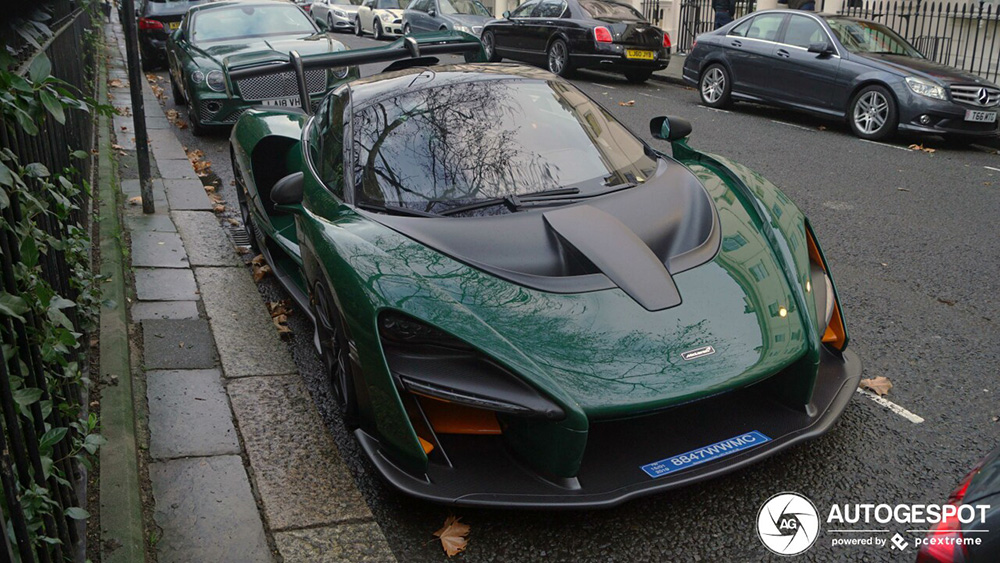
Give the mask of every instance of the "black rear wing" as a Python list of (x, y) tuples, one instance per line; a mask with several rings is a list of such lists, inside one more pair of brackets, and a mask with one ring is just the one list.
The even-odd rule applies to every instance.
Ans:
[(386, 46), (336, 52), (302, 57), (295, 51), (290, 52), (287, 61), (265, 61), (229, 68), (229, 76), (233, 81), (246, 78), (258, 77), (292, 71), (296, 77), (302, 109), (308, 113), (312, 110), (305, 75), (305, 70), (326, 69), (383, 62), (388, 62), (425, 56), (447, 54), (467, 54), (467, 60), (486, 61), (480, 41), (472, 35), (460, 32), (447, 31), (416, 37), (406, 36)]

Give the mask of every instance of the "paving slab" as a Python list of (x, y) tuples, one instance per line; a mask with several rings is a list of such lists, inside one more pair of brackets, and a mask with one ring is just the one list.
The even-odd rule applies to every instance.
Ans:
[(148, 135), (154, 156), (157, 160), (176, 159), (182, 159), (186, 160), (187, 156), (173, 131), (167, 130), (150, 130)]
[(147, 115), (146, 121), (147, 129), (150, 130), (164, 130), (168, 129), (172, 130), (174, 127), (167, 118), (161, 115), (155, 116)]
[(133, 267), (172, 268), (186, 268), (190, 265), (180, 236), (176, 233), (149, 231), (144, 232), (136, 231), (131, 234), (132, 249), (131, 258)]
[(143, 214), (141, 215), (130, 215), (126, 216), (126, 223), (130, 231), (157, 232), (164, 232), (177, 233), (176, 227), (168, 214)]
[(286, 563), (338, 563), (342, 562), (363, 563), (384, 563), (396, 561), (379, 526), (373, 522), (348, 523), (335, 526), (285, 531), (276, 533), (274, 537), (277, 548)]
[(189, 161), (186, 159), (174, 159), (159, 161), (157, 163), (161, 178), (189, 178), (198, 179)]
[(371, 512), (357, 488), (351, 473), (340, 457), (317, 412), (316, 407), (299, 375), (254, 377), (230, 381), (227, 388), (268, 521), (273, 530), (308, 527), (368, 519), (372, 518)]
[[(161, 180), (157, 178), (153, 178), (151, 182), (154, 200), (154, 204), (164, 207), (166, 206), (167, 198), (164, 186)], [(122, 192), (127, 199), (141, 195), (140, 183), (138, 179), (127, 179), (122, 181), (121, 186)]]
[(186, 210), (209, 211), (213, 209), (212, 203), (208, 197), (200, 181), (189, 179), (168, 179), (163, 181), (166, 188), (167, 198), (169, 202), (171, 210)]
[(175, 211), (171, 213), (186, 248), (190, 249), (188, 255), (192, 266), (239, 266), (243, 263), (237, 256), (234, 248), (215, 215), (211, 212), (201, 211)]
[(177, 320), (149, 319), (142, 321), (143, 334), (144, 366), (147, 370), (165, 369), (169, 370), (184, 369), (205, 369), (218, 367), (217, 355), (208, 322), (204, 320)]
[(156, 504), (154, 518), (163, 533), (156, 545), (159, 563), (188, 562), (236, 563), (271, 562), (271, 557), (264, 531), (241, 458), (237, 456), (217, 456), (153, 462), (148, 468)]
[(149, 410), (150, 456), (155, 459), (230, 454), (239, 455), (240, 448), (220, 371), (216, 369), (206, 370), (155, 371), (146, 372), (148, 406)]
[(196, 301), (138, 301), (132, 304), (131, 310), (131, 314), (133, 321), (140, 321), (150, 319), (195, 319), (199, 318), (199, 313)]
[(136, 291), (138, 299), (144, 301), (172, 301), (197, 300), (199, 296), (193, 273), (190, 269), (158, 268), (154, 269), (135, 269)]
[(242, 267), (200, 267), (195, 269), (195, 275), (215, 337), (226, 377), (239, 377), (256, 375), (279, 375), (297, 373), (296, 368), (285, 343), (281, 341), (249, 272)]

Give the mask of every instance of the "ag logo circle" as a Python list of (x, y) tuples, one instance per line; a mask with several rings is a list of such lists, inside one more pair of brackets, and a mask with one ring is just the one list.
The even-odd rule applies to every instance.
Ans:
[(758, 535), (764, 546), (775, 554), (787, 556), (797, 555), (806, 551), (813, 545), (819, 534), (820, 523), (816, 507), (808, 498), (793, 492), (783, 492), (770, 497), (760, 508), (757, 518), (757, 529)]

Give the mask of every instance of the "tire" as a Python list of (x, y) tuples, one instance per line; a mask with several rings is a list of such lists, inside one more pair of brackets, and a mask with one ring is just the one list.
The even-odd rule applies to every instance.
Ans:
[(491, 31), (487, 31), (483, 33), (481, 41), (485, 52), (487, 61), (495, 63), (503, 60), (496, 54), (496, 42), (494, 33)]
[(235, 177), (237, 197), (241, 216), (243, 223), (243, 227), (250, 241), (250, 246), (255, 256), (261, 253), (261, 247), (259, 233), (252, 216), (247, 199), (246, 187), (236, 161), (234, 153), (231, 148), (231, 155), (232, 167)]
[(318, 283), (314, 286), (312, 298), (315, 319), (316, 338), (320, 348), (320, 356), (345, 426), (350, 430), (359, 427), (359, 420), (354, 381), (353, 367), (349, 354), (349, 344), (341, 317), (337, 310), (330, 293), (322, 284)]
[(730, 106), (732, 102), (731, 98), (732, 90), (731, 79), (729, 74), (725, 67), (719, 64), (712, 64), (704, 70), (699, 81), (699, 94), (704, 105), (714, 108), (721, 108)]
[(172, 96), (174, 104), (179, 106), (185, 104), (185, 99), (177, 84), (174, 79), (172, 74), (168, 73), (170, 77), (170, 83)]
[(409, 36), (411, 33), (411, 28), (409, 23), (405, 23), (402, 29), (402, 32), (404, 36)]
[(201, 124), (197, 114), (196, 108), (194, 106), (193, 100), (189, 99), (187, 102), (188, 114), (188, 123), (191, 131), (194, 136), (199, 137), (205, 136), (208, 132), (205, 126)]
[(884, 140), (894, 135), (898, 126), (898, 110), (894, 98), (886, 88), (880, 85), (870, 85), (861, 89), (854, 97), (849, 105), (847, 117), (850, 128), (857, 137), (868, 140)]
[(638, 84), (645, 83), (652, 75), (652, 71), (646, 70), (629, 70), (624, 73), (626, 78), (628, 82)]
[(566, 77), (572, 74), (572, 68), (570, 62), (568, 45), (561, 39), (555, 39), (549, 46), (547, 53), (548, 70), (553, 73), (561, 77)]
[(327, 31), (329, 32), (333, 32), (334, 30), (334, 26), (332, 16), (328, 13), (326, 20), (327, 26)]
[(374, 31), (373, 36), (375, 40), (383, 40), (385, 36), (380, 22), (377, 18), (374, 24)]
[(354, 24), (354, 32), (357, 37), (362, 37), (364, 34), (359, 17), (356, 17)]

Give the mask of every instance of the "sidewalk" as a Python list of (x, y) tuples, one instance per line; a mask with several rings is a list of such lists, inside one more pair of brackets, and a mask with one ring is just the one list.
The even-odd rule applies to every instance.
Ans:
[[(142, 81), (152, 157), (155, 214), (146, 215), (129, 200), (140, 195), (138, 179), (121, 180), (122, 204), (134, 277), (129, 330), (133, 343), (140, 342), (141, 362), (133, 355), (131, 380), (139, 425), (135, 435), (154, 508), (147, 507), (145, 536), (158, 561), (252, 562), (263, 561), (395, 561), (386, 541), (325, 428), (284, 342), (280, 340), (250, 273), (213, 212), (214, 207), (146, 80)], [(109, 78), (116, 81), (109, 90), (112, 106), (130, 107), (122, 28), (115, 22), (104, 27), (112, 56)], [(117, 149), (131, 155), (135, 148), (131, 117), (113, 117)], [(128, 560), (114, 550), (118, 532), (102, 524), (105, 560)], [(131, 509), (110, 503), (121, 496), (102, 497), (101, 515)], [(122, 177), (136, 176), (131, 168), (120, 167)]]
[(682, 54), (671, 53), (671, 58), (668, 67), (663, 70), (654, 72), (652, 76), (653, 80), (685, 86), (690, 86), (683, 81), (682, 72), (686, 56)]

